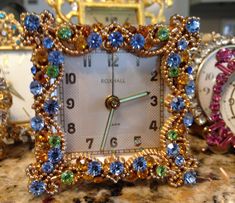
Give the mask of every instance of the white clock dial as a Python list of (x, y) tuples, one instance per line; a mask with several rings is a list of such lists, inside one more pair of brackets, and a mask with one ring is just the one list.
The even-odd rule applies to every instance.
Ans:
[(66, 134), (67, 152), (89, 152), (93, 154), (99, 154), (101, 145), (110, 111), (105, 105), (106, 98), (112, 94), (112, 73), (114, 73), (114, 95), (120, 99), (144, 92), (149, 92), (149, 94), (137, 99), (123, 103), (114, 111), (113, 118), (104, 149), (104, 152), (110, 153), (112, 151), (119, 153), (127, 153), (137, 151), (143, 148), (154, 148), (159, 146), (159, 135), (161, 124), (163, 121), (163, 107), (160, 102), (164, 89), (160, 78), (159, 69), (159, 61), (157, 57), (147, 58), (139, 58), (129, 53), (123, 52), (119, 52), (112, 55), (102, 51), (97, 51), (89, 55), (74, 58), (70, 57), (66, 57), (65, 64), (65, 74), (61, 94), (64, 107), (60, 117), (62, 125)]
[(206, 57), (204, 59), (199, 67), (197, 74), (196, 80), (197, 90), (197, 95), (200, 105), (202, 109), (209, 118), (211, 111), (209, 107), (213, 91), (213, 85), (214, 87), (216, 81), (216, 77), (221, 71), (217, 68), (215, 67), (216, 61), (217, 63), (216, 57), (216, 53), (222, 48), (227, 48), (234, 47), (234, 45), (232, 46), (228, 45), (230, 46), (219, 47), (221, 48), (215, 50), (212, 52)]
[(32, 67), (32, 63), (30, 62), (31, 56), (31, 51), (22, 50), (18, 50), (14, 51), (10, 50), (8, 51), (2, 51), (0, 54), (0, 66), (1, 74), (6, 80), (13, 98), (13, 104), (10, 109), (10, 120), (14, 122), (24, 122), (29, 121), (30, 117), (34, 115), (34, 113), (31, 106), (33, 102), (33, 98), (29, 91), (29, 85), (32, 79), (32, 76), (30, 72), (30, 68)]
[(222, 96), (220, 105), (221, 107), (221, 112), (223, 119), (228, 127), (230, 128), (233, 133), (235, 133), (235, 74), (233, 74), (229, 79), (225, 86), (224, 85)]
[(87, 24), (91, 24), (99, 22), (103, 24), (109, 24), (117, 22), (115, 23), (123, 24), (127, 22), (133, 25), (137, 25), (138, 24), (137, 11), (136, 9), (125, 8), (121, 8), (117, 9), (118, 8), (103, 7), (105, 8), (99, 7), (87, 7), (85, 13), (85, 23)]

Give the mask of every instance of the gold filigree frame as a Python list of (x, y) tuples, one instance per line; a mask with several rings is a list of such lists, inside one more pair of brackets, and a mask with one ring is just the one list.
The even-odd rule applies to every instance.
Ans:
[[(166, 21), (164, 13), (165, 9), (165, 8), (169, 7), (173, 5), (173, 0), (150, 0), (152, 1), (146, 0), (99, 0), (101, 1), (93, 0), (65, 0), (67, 1), (61, 0), (47, 0), (48, 4), (54, 9), (57, 15), (56, 19), (57, 19), (58, 22), (67, 22), (71, 21), (72, 18), (76, 17), (78, 20), (78, 22), (84, 24), (85, 22), (85, 12), (86, 8), (114, 8), (118, 9), (125, 8), (135, 9), (137, 13), (137, 16), (138, 24), (143, 25), (145, 24), (145, 19), (150, 17), (152, 25), (153, 24), (158, 23), (162, 23)], [(147, 11), (144, 9), (156, 3), (159, 7), (159, 11), (157, 15), (151, 12)], [(66, 3), (70, 4), (72, 8), (70, 12), (66, 14), (63, 13), (63, 9), (62, 8)]]
[[(134, 27), (130, 25), (124, 26), (117, 24), (111, 24), (107, 26), (103, 26), (99, 24), (95, 24), (91, 26), (68, 23), (57, 24), (55, 19), (51, 13), (45, 11), (39, 15), (27, 13), (21, 16), (22, 24), (24, 27), (23, 43), (34, 47), (33, 51), (32, 60), (41, 76), (46, 76), (44, 79), (34, 76), (34, 81), (42, 88), (42, 92), (35, 94), (35, 101), (32, 107), (35, 109), (36, 116), (31, 121), (31, 125), (35, 132), (35, 154), (36, 162), (29, 165), (26, 171), (30, 179), (29, 187), (29, 191), (36, 196), (40, 195), (45, 192), (51, 194), (58, 192), (62, 185), (69, 185), (85, 181), (97, 183), (108, 179), (116, 182), (121, 179), (128, 181), (133, 181), (137, 179), (166, 179), (169, 184), (176, 187), (186, 183), (194, 183), (195, 179), (195, 174), (194, 170), (197, 166), (197, 161), (190, 155), (189, 144), (187, 137), (188, 130), (184, 121), (189, 112), (190, 101), (184, 90), (189, 78), (186, 70), (191, 61), (190, 49), (198, 46), (200, 40), (198, 30), (191, 31), (188, 27), (193, 22), (199, 23), (199, 19), (195, 18), (186, 18), (176, 15), (171, 18), (169, 26), (158, 24), (144, 26)], [(66, 153), (65, 149), (66, 145), (64, 133), (54, 114), (49, 114), (45, 110), (44, 106), (45, 102), (51, 100), (58, 101), (58, 98), (52, 94), (62, 81), (65, 67), (63, 54), (75, 57), (80, 56), (91, 52), (96, 48), (100, 48), (110, 53), (114, 53), (121, 49), (141, 57), (161, 56), (161, 75), (169, 88), (170, 92), (165, 99), (165, 108), (169, 111), (169, 116), (161, 128), (160, 135), (160, 147), (155, 149), (148, 150), (144, 149), (140, 152), (136, 153), (128, 159), (112, 154), (105, 156), (105, 160), (101, 161), (88, 153)], [(123, 37), (123, 41), (119, 47), (113, 47), (107, 37), (113, 32), (119, 32)], [(173, 56), (180, 60), (177, 65), (179, 75), (172, 77), (170, 75), (171, 68), (168, 67)], [(109, 167), (112, 162), (118, 162), (123, 167), (123, 171), (119, 174), (112, 174)], [(137, 34), (145, 39), (145, 45), (138, 48), (132, 44), (133, 37)], [(172, 107), (172, 102), (176, 100), (184, 103), (183, 107), (177, 110)], [(187, 40), (188, 44), (185, 50), (180, 50), (178, 44), (181, 39)], [(48, 70), (54, 64), (59, 71), (57, 75), (49, 75)], [(46, 48), (43, 42), (45, 38), (50, 39), (53, 44)], [(159, 34), (163, 30), (169, 34), (167, 38), (162, 38)], [(91, 43), (88, 39), (91, 35), (100, 40)], [(65, 27), (68, 35), (60, 35), (61, 32)], [(176, 160), (178, 156), (183, 161), (178, 164)], [(48, 56), (57, 55), (56, 60)], [(50, 77), (54, 78), (54, 83), (50, 82)], [(172, 146), (174, 149), (173, 155), (171, 150)], [(171, 136), (173, 131), (175, 136)]]

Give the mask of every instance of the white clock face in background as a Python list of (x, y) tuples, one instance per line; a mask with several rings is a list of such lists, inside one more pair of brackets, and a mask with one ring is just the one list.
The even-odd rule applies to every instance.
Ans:
[(223, 119), (228, 127), (230, 128), (233, 133), (235, 133), (235, 72), (229, 79), (223, 89), (222, 97), (220, 105), (221, 107), (221, 112)]
[(32, 80), (32, 75), (30, 71), (32, 64), (30, 61), (32, 55), (31, 51), (21, 50), (11, 50), (7, 51), (0, 51), (0, 64), (1, 76), (5, 77), (10, 89), (13, 99), (13, 103), (10, 109), (10, 121), (16, 122), (29, 121), (30, 117), (34, 116), (34, 111), (30, 108), (33, 103), (33, 97), (29, 90), (29, 85)]
[(216, 80), (216, 76), (221, 72), (217, 67), (216, 69), (215, 65), (217, 61), (216, 58), (216, 54), (221, 48), (225, 48), (234, 47), (234, 45), (232, 46), (227, 46), (221, 47), (218, 49), (209, 54), (202, 62), (197, 73), (196, 83), (197, 87), (197, 95), (200, 105), (207, 116), (209, 117), (211, 113), (210, 106), (211, 99), (213, 91), (213, 85), (214, 87)]
[(91, 24), (99, 22), (103, 24), (110, 24), (115, 22), (120, 24), (129, 23), (133, 25), (137, 25), (138, 23), (137, 15), (137, 11), (136, 9), (126, 8), (121, 8), (119, 9), (115, 8), (111, 8), (105, 7), (107, 8), (93, 7), (88, 7), (86, 8), (85, 17), (85, 23), (87, 24)]
[(147, 58), (139, 58), (131, 54), (124, 52), (120, 52), (112, 54), (108, 54), (104, 51), (97, 51), (90, 54), (79, 57), (66, 57), (65, 62), (65, 71), (62, 89), (61, 100), (65, 104), (60, 116), (60, 121), (66, 135), (67, 152), (89, 152), (92, 154), (101, 154), (100, 148), (108, 117), (109, 111), (105, 105), (106, 98), (112, 94), (112, 64), (114, 64), (114, 95), (120, 99), (135, 94), (148, 91), (150, 94), (141, 98), (123, 103), (115, 110), (110, 130), (104, 150), (104, 153), (109, 153), (114, 151), (117, 153), (128, 153), (138, 151), (144, 148), (154, 148), (159, 146), (159, 134), (161, 125), (163, 121), (163, 108), (160, 101), (164, 94), (164, 90), (159, 71), (159, 61), (157, 57)]

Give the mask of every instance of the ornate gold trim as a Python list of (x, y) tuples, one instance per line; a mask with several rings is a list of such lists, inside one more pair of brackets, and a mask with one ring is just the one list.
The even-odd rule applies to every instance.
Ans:
[[(44, 192), (51, 194), (57, 192), (62, 184), (74, 184), (83, 180), (96, 182), (100, 182), (105, 180), (110, 179), (116, 182), (120, 179), (131, 181), (138, 179), (160, 178), (165, 178), (169, 184), (176, 187), (186, 183), (190, 183), (194, 182), (195, 178), (193, 170), (197, 167), (197, 161), (190, 155), (189, 148), (189, 143), (187, 137), (187, 129), (183, 121), (189, 113), (190, 109), (190, 102), (185, 90), (187, 83), (190, 78), (186, 71), (191, 61), (191, 56), (189, 50), (198, 46), (200, 39), (199, 40), (198, 26), (192, 30), (190, 25), (199, 25), (199, 19), (195, 18), (186, 18), (176, 15), (171, 18), (169, 27), (158, 24), (136, 27), (129, 25), (112, 24), (108, 26), (103, 26), (99, 24), (95, 24), (91, 26), (67, 23), (57, 24), (55, 19), (51, 13), (45, 11), (39, 15), (26, 13), (21, 16), (22, 22), (24, 26), (23, 43), (30, 46), (34, 45), (32, 60), (38, 71), (35, 75), (40, 74), (40, 77), (34, 77), (34, 81), (41, 86), (43, 92), (34, 94), (35, 101), (32, 107), (35, 109), (36, 116), (31, 121), (31, 125), (35, 131), (35, 138), (36, 142), (35, 151), (36, 162), (29, 165), (27, 169), (27, 174), (30, 178), (29, 189), (35, 196), (40, 195)], [(93, 51), (95, 48), (100, 48), (112, 53), (121, 49), (141, 57), (161, 56), (161, 75), (171, 91), (165, 99), (165, 107), (168, 111), (170, 116), (166, 120), (161, 128), (160, 135), (160, 147), (153, 149), (144, 149), (143, 151), (136, 153), (128, 159), (114, 155), (106, 156), (104, 162), (89, 154), (77, 153), (66, 154), (66, 144), (64, 134), (59, 123), (55, 118), (55, 114), (48, 114), (44, 108), (44, 103), (49, 100), (58, 101), (58, 98), (51, 95), (59, 85), (63, 77), (65, 67), (63, 53), (72, 57), (83, 55)], [(112, 46), (107, 37), (113, 32), (119, 32), (123, 37), (123, 42), (117, 47)], [(109, 169), (110, 163), (118, 160), (123, 165), (124, 169), (122, 173), (117, 175), (111, 173)], [(47, 70), (53, 63), (60, 72), (54, 76), (55, 80), (52, 84), (48, 78), (43, 78), (44, 75), (49, 74)], [(144, 46), (136, 47), (132, 42), (136, 34), (144, 40)], [(176, 100), (183, 101), (183, 105), (176, 111), (172, 106), (172, 102)], [(187, 47), (182, 51), (179, 47), (178, 42), (183, 39), (187, 41)], [(141, 158), (143, 170), (136, 169), (134, 163)], [(174, 158), (179, 155), (183, 158), (183, 165), (177, 165)], [(174, 77), (170, 76), (170, 68), (177, 69), (178, 75)], [(99, 171), (93, 175), (87, 170), (94, 165), (98, 166), (93, 169)], [(46, 39), (54, 43), (46, 48), (42, 42)], [(169, 131), (173, 131), (178, 135), (174, 138), (169, 138)], [(176, 154), (172, 155), (170, 151), (170, 147), (176, 148)], [(176, 64), (171, 64), (172, 57), (176, 57)], [(57, 55), (55, 62), (49, 55)], [(95, 35), (95, 39), (89, 42), (88, 38)], [(48, 171), (43, 167), (50, 166)], [(186, 179), (189, 174), (191, 179)]]
[[(67, 22), (71, 21), (71, 19), (75, 17), (77, 18), (79, 23), (84, 24), (85, 24), (85, 9), (88, 7), (93, 7), (100, 8), (98, 7), (109, 8), (116, 8), (118, 9), (123, 8), (127, 8), (136, 9), (137, 12), (138, 24), (143, 25), (145, 24), (145, 20), (146, 18), (150, 18), (152, 24), (165, 22), (166, 21), (164, 13), (165, 9), (165, 8), (169, 7), (173, 5), (173, 0), (150, 0), (152, 1), (146, 0), (99, 0), (101, 1), (93, 0), (65, 0), (67, 1), (61, 0), (47, 0), (48, 4), (54, 9), (57, 15), (56, 20), (59, 22)], [(157, 15), (151, 12), (145, 11), (145, 8), (150, 6), (154, 4), (158, 4), (159, 8), (159, 11)], [(71, 9), (70, 13), (64, 14), (62, 8), (66, 3), (71, 5)]]

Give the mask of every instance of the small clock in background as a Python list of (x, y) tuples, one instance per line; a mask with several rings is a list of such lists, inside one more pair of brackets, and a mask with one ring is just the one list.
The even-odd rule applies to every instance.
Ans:
[(0, 55), (0, 65), (1, 73), (7, 81), (10, 92), (13, 97), (13, 104), (10, 110), (10, 121), (14, 123), (25, 123), (29, 122), (30, 117), (34, 114), (31, 108), (32, 102), (33, 102), (33, 98), (27, 90), (29, 86), (31, 80), (31, 76), (30, 69), (32, 67), (32, 63), (30, 62), (31, 54), (31, 50), (1, 50)]
[(207, 124), (210, 120), (211, 109), (210, 108), (210, 103), (212, 96), (213, 91), (213, 87), (216, 81), (216, 77), (221, 71), (215, 67), (216, 59), (216, 55), (219, 50), (223, 48), (232, 49), (235, 47), (235, 42), (234, 38), (230, 37), (222, 36), (219, 34), (213, 33), (203, 34), (201, 44), (198, 49), (194, 53), (194, 60), (192, 66), (196, 67), (194, 75), (195, 79), (195, 96), (193, 99), (193, 112), (195, 119), (196, 126), (202, 126)]
[(235, 54), (234, 49), (225, 48), (221, 48), (216, 54), (216, 63), (214, 64), (215, 68), (220, 70), (220, 72), (217, 76), (215, 85), (213, 86), (213, 90), (212, 97), (210, 103), (210, 107), (211, 111), (210, 118), (212, 120), (212, 124), (208, 127), (206, 139), (209, 146), (213, 151), (225, 152), (229, 150), (232, 145), (235, 149)]
[(134, 0), (84, 0), (80, 1), (74, 0), (67, 0), (63, 1), (53, 0), (47, 0), (48, 4), (55, 10), (56, 14), (56, 20), (59, 22), (71, 22), (75, 23), (88, 24), (101, 23), (107, 25), (112, 23), (116, 23), (123, 24), (128, 23), (132, 25), (139, 25), (161, 23), (166, 22), (164, 9), (173, 5), (173, 0), (150, 1)]

